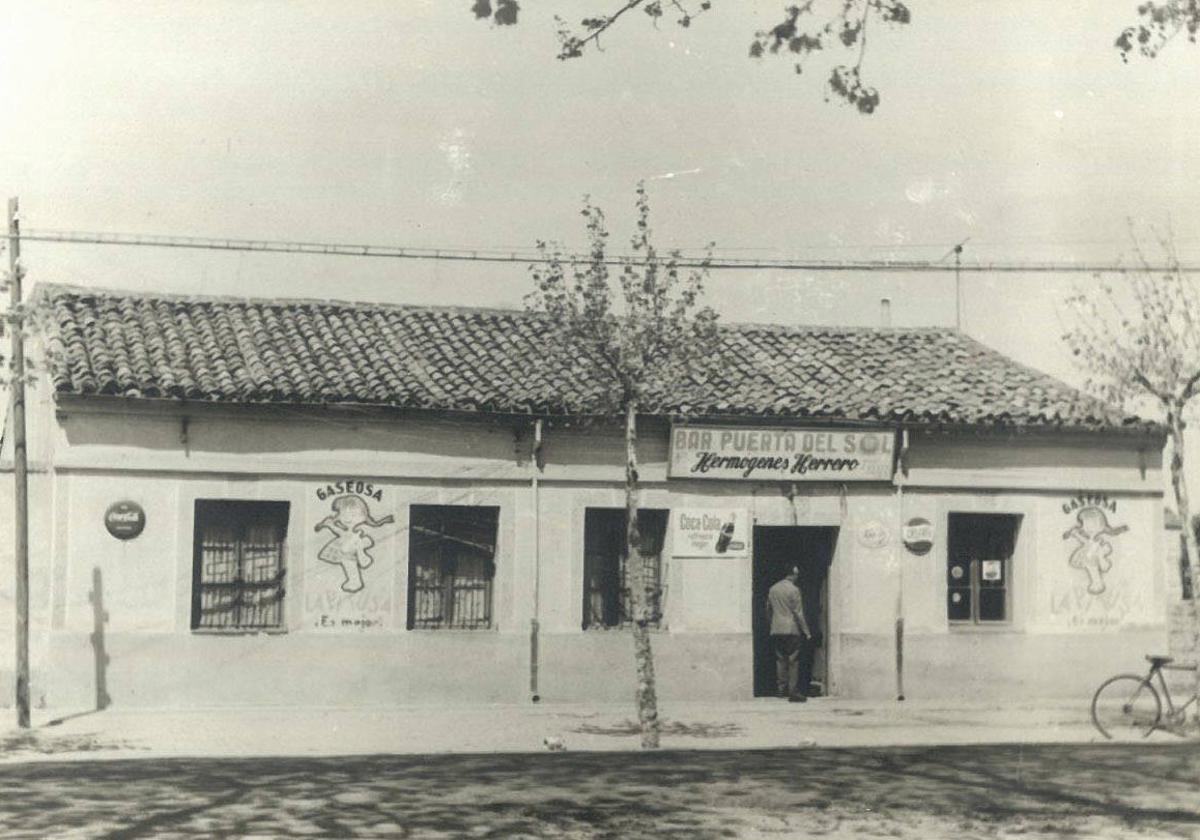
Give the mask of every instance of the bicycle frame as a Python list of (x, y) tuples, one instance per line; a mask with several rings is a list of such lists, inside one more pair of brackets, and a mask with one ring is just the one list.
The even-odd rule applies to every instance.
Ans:
[[(1100, 685), (1093, 696), (1091, 707), (1092, 721), (1101, 734), (1110, 739), (1114, 737), (1114, 732), (1133, 730), (1146, 737), (1157, 729), (1180, 734), (1189, 708), (1198, 701), (1197, 692), (1191, 691), (1187, 701), (1177, 706), (1162, 670), (1196, 672), (1197, 664), (1183, 664), (1171, 665), (1171, 657), (1147, 655), (1151, 666), (1144, 676), (1132, 673), (1114, 675)], [(1153, 684), (1157, 674), (1158, 688)]]
[(1197, 696), (1194, 692), (1189, 699), (1177, 707), (1174, 703), (1168, 685), (1162, 672), (1166, 670), (1185, 671), (1196, 671), (1196, 666), (1161, 664), (1152, 664), (1150, 670), (1145, 679), (1145, 684), (1150, 684), (1156, 674), (1161, 692), (1166, 702), (1164, 716), (1170, 726), (1182, 722), (1187, 709), (1197, 701)]

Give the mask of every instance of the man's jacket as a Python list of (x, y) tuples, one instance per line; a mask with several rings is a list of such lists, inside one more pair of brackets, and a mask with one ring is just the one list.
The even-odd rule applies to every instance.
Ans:
[[(770, 635), (804, 635), (804, 614), (800, 589), (787, 577), (770, 587), (767, 600), (771, 626)], [(800, 623), (797, 622), (797, 615), (800, 619)]]

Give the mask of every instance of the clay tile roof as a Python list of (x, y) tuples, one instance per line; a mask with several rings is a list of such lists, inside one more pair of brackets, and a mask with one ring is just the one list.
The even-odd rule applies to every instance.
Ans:
[[(513, 414), (585, 414), (596, 405), (597, 384), (580, 375), (570, 359), (540, 357), (539, 318), (519, 311), (294, 300), (243, 299), (150, 294), (43, 285), (38, 293), (49, 305), (50, 371), (58, 394), (250, 404), (358, 405)], [(742, 324), (722, 327), (727, 363), (720, 378), (685, 396), (664, 394), (651, 413), (791, 420), (816, 419), (886, 424), (1154, 430), (1155, 426), (1104, 404), (1048, 376), (1019, 364), (954, 330), (935, 328), (841, 328)]]

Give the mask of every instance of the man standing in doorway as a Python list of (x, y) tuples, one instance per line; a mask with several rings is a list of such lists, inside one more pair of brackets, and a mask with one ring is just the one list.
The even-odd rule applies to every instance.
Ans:
[(767, 599), (771, 639), (776, 658), (778, 691), (781, 697), (786, 697), (792, 702), (806, 702), (811, 677), (812, 649), (812, 634), (805, 618), (801, 591), (797, 585), (799, 569), (793, 566), (787, 575), (770, 588)]

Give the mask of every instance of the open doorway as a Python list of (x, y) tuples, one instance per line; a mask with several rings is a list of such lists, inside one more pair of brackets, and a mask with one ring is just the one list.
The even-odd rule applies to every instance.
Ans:
[(770, 629), (766, 607), (767, 592), (771, 586), (782, 578), (792, 566), (798, 566), (800, 574), (797, 583), (802, 593), (805, 615), (818, 637), (819, 642), (815, 655), (810, 695), (828, 694), (828, 662), (826, 637), (828, 630), (828, 571), (833, 557), (838, 531), (836, 527), (787, 526), (755, 526), (753, 534), (752, 590), (753, 594), (752, 617), (753, 624), (754, 696), (772, 696), (776, 694), (775, 662), (769, 636)]

